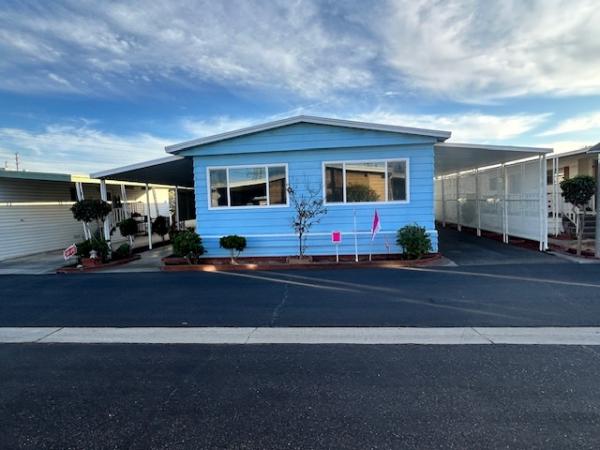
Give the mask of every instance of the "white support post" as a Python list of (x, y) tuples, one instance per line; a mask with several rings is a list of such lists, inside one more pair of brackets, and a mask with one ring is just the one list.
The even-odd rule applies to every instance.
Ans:
[(444, 182), (445, 178), (443, 175), (441, 178), (441, 183), (442, 203), (442, 225), (445, 229), (446, 225), (446, 205), (445, 188), (445, 184)]
[(156, 217), (157, 217), (160, 215), (158, 203), (156, 193), (156, 189), (151, 188), (151, 190), (154, 202)]
[(459, 173), (456, 173), (456, 204), (457, 212), (456, 210), (457, 218), (457, 230), (460, 232), (462, 229), (461, 225), (460, 208), (459, 196), (460, 196), (459, 182), (460, 178)]
[(121, 191), (121, 196), (124, 213), (124, 214), (126, 218), (130, 218), (131, 217), (131, 213), (129, 209), (126, 187), (123, 183), (120, 187)]
[[(76, 193), (78, 201), (80, 201), (84, 200), (84, 193), (83, 186), (81, 182), (77, 182), (75, 183), (76, 187)], [(91, 239), (91, 232), (87, 223), (83, 222), (84, 239), (87, 240)]]
[(539, 194), (538, 196), (540, 205), (539, 206), (539, 250), (542, 251), (545, 249), (544, 246), (545, 239), (544, 238), (545, 227), (544, 226), (544, 220), (547, 224), (547, 217), (544, 217), (544, 211), (546, 211), (547, 195), (544, 195), (544, 189), (543, 163), (542, 165), (543, 156), (539, 155), (538, 158), (538, 184)]
[(479, 176), (479, 169), (475, 169), (475, 199), (476, 203), (477, 223), (477, 236), (481, 238), (481, 222), (480, 199)]
[[(103, 225), (103, 232), (105, 241), (109, 244), (110, 249), (110, 214), (105, 218)], [(100, 192), (101, 198), (104, 202), (108, 202), (106, 185), (106, 181), (102, 178), (100, 181)]]
[(595, 210), (596, 214), (595, 219), (595, 257), (600, 259), (600, 212), (599, 208), (600, 204), (600, 152), (597, 157), (596, 178), (596, 194)]
[(507, 203), (508, 195), (507, 173), (505, 164), (502, 164), (502, 169), (503, 191), (503, 239), (504, 243), (509, 243), (508, 232), (508, 201)]
[(557, 168), (558, 164), (557, 158), (552, 158), (552, 208), (553, 228), (553, 232), (554, 236), (558, 236), (558, 199), (557, 194), (558, 172)]
[(148, 243), (149, 249), (152, 249), (152, 224), (150, 208), (151, 208), (150, 203), (149, 190), (149, 186), (147, 182), (145, 185), (146, 194), (146, 198), (147, 222), (147, 229)]
[(180, 216), (179, 205), (179, 193), (178, 186), (175, 186), (175, 226), (178, 231), (179, 229)]
[[(124, 213), (125, 218), (131, 218), (131, 213), (129, 208), (127, 195), (126, 188), (125, 184), (121, 184), (120, 189), (121, 187), (121, 195)], [(133, 249), (133, 236), (128, 236), (128, 237), (130, 248), (131, 249)]]

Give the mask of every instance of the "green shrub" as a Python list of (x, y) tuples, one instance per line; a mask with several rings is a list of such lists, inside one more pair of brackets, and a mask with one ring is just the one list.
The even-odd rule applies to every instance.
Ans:
[(352, 184), (347, 187), (346, 191), (347, 201), (350, 202), (372, 202), (380, 200), (379, 195), (377, 192), (368, 186), (360, 184)]
[(190, 258), (190, 259), (198, 257), (205, 253), (200, 236), (193, 231), (189, 230), (185, 230), (177, 233), (173, 239), (172, 245), (175, 256)]
[(152, 231), (160, 236), (164, 241), (164, 236), (169, 233), (169, 221), (167, 217), (159, 215), (155, 219), (152, 224)]
[(102, 200), (92, 199), (86, 199), (74, 203), (71, 209), (74, 218), (78, 221), (89, 223), (93, 221), (104, 221), (112, 209), (111, 205)]
[(232, 262), (246, 247), (246, 238), (241, 236), (235, 235), (228, 235), (220, 238), (220, 247), (230, 250)]
[(426, 228), (416, 225), (407, 225), (398, 230), (396, 243), (401, 247), (402, 247), (405, 258), (410, 259), (419, 259), (431, 251), (432, 248), (430, 239), (426, 232)]
[(115, 260), (123, 259), (128, 258), (131, 252), (131, 248), (129, 244), (125, 243), (122, 243), (116, 250), (112, 252), (112, 259)]
[(106, 261), (108, 259), (109, 251), (110, 251), (108, 243), (106, 241), (99, 239), (92, 239), (83, 241), (77, 244), (77, 256), (81, 258), (89, 258), (91, 250), (95, 250), (102, 261)]
[(130, 236), (136, 236), (138, 229), (138, 222), (132, 218), (128, 218), (118, 223), (118, 227), (121, 235), (125, 237)]

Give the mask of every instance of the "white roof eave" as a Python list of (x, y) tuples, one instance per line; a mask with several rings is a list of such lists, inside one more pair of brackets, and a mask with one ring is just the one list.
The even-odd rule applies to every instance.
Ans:
[(164, 147), (167, 153), (175, 153), (193, 147), (221, 141), (250, 134), (299, 123), (308, 123), (320, 125), (326, 125), (369, 130), (421, 135), (434, 137), (438, 139), (445, 140), (451, 136), (451, 132), (447, 131), (416, 128), (354, 121), (303, 115), (293, 117), (270, 122), (201, 138), (196, 139)]

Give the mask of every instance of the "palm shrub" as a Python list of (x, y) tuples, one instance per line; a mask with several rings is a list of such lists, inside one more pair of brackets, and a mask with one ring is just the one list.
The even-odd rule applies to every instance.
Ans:
[(425, 228), (415, 224), (413, 225), (407, 225), (398, 230), (396, 243), (402, 248), (404, 257), (408, 259), (419, 259), (421, 258), (432, 250), (431, 241), (427, 233)]
[(92, 250), (96, 251), (99, 258), (103, 261), (107, 261), (109, 256), (109, 245), (105, 240), (101, 239), (90, 239), (81, 242), (77, 244), (77, 256), (80, 258), (89, 258)]
[(205, 253), (205, 250), (200, 236), (191, 230), (186, 230), (178, 232), (174, 237), (172, 244), (175, 256), (184, 257), (189, 261), (197, 259), (200, 256)]
[(247, 242), (245, 237), (235, 235), (222, 236), (219, 241), (220, 247), (226, 249), (230, 250), (231, 256), (231, 262), (235, 264), (235, 259), (246, 247)]

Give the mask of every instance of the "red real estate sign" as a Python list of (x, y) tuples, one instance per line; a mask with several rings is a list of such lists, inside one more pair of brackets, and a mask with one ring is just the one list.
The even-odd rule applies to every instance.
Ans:
[(336, 244), (340, 244), (342, 241), (342, 233), (339, 231), (334, 231), (331, 233), (331, 237), (332, 243)]
[(77, 253), (77, 248), (75, 244), (72, 244), (72, 245), (66, 248), (63, 252), (63, 256), (65, 260), (65, 261), (69, 259)]

